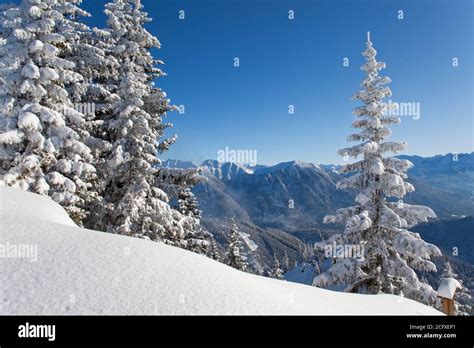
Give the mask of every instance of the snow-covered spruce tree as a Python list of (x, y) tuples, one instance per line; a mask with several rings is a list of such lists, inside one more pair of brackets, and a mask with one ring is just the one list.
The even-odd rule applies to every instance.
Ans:
[(185, 215), (189, 215), (199, 219), (201, 218), (201, 212), (199, 209), (199, 204), (195, 196), (189, 187), (184, 187), (178, 195), (177, 208), (179, 212)]
[[(78, 110), (82, 111), (86, 119), (81, 125), (81, 130), (84, 134), (85, 142), (91, 150), (94, 158), (94, 163), (98, 166), (102, 165), (110, 152), (112, 145), (105, 133), (107, 129), (102, 126), (106, 115), (112, 114), (112, 103), (120, 98), (116, 93), (119, 85), (115, 78), (118, 73), (119, 63), (111, 53), (113, 42), (106, 37), (100, 36), (98, 28), (91, 29), (83, 25), (70, 34), (77, 40), (76, 44), (70, 46), (65, 52), (65, 58), (75, 63), (75, 70), (83, 76), (83, 82), (74, 84), (69, 90), (71, 98)], [(101, 189), (100, 183), (103, 183), (103, 175), (95, 184), (96, 188)]]
[(96, 34), (96, 31), (85, 26), (77, 28), (74, 32), (78, 43), (70, 46), (65, 52), (65, 58), (75, 63), (75, 70), (83, 76), (84, 80), (71, 86), (68, 90), (76, 109), (84, 114), (84, 120), (79, 124), (70, 124), (72, 128), (80, 134), (91, 151), (94, 166), (97, 170), (97, 174), (92, 182), (93, 187), (96, 194), (87, 201), (88, 214), (84, 222), (85, 227), (98, 228), (95, 223), (102, 212), (102, 198), (106, 183), (106, 164), (112, 148), (104, 123), (104, 116), (112, 114), (112, 104), (119, 99), (116, 92), (118, 88), (116, 82), (112, 77), (117, 75), (119, 64), (114, 56), (110, 54), (110, 42), (104, 42), (102, 37)]
[(188, 215), (200, 220), (202, 212), (199, 209), (199, 202), (191, 190), (191, 188), (204, 180), (199, 169), (164, 168), (160, 167), (159, 176), (160, 174), (160, 181), (165, 191), (170, 199), (175, 199), (176, 201), (174, 208), (184, 215)]
[(452, 282), (457, 288), (454, 296), (455, 304), (455, 311), (457, 315), (471, 315), (472, 307), (468, 304), (471, 298), (469, 291), (463, 284), (463, 281), (459, 279), (457, 274), (455, 274), (449, 262), (446, 262), (443, 272), (440, 277), (439, 285), (447, 279), (449, 280), (448, 283)]
[(248, 265), (247, 258), (244, 253), (243, 245), (239, 235), (238, 228), (236, 223), (235, 218), (231, 218), (230, 240), (226, 254), (225, 261), (226, 264), (232, 267), (242, 271), (248, 271)]
[(200, 225), (201, 213), (197, 199), (194, 195), (189, 187), (184, 187), (178, 196), (178, 210), (182, 215), (194, 220), (194, 223), (188, 231), (184, 238), (186, 242), (184, 246), (186, 249), (203, 254), (207, 254), (210, 246), (210, 242), (213, 238), (212, 234), (204, 230)]
[[(102, 138), (102, 119), (96, 115), (110, 112), (113, 100), (117, 100), (115, 93), (110, 92), (118, 90), (110, 82), (112, 76), (116, 75), (119, 64), (113, 55), (110, 55), (111, 42), (105, 40), (83, 23), (78, 21), (69, 21), (63, 32), (67, 42), (61, 51), (61, 57), (75, 64), (74, 71), (82, 76), (81, 80), (69, 85), (67, 89), (75, 110), (83, 114), (82, 118), (70, 118), (69, 126), (80, 135), (81, 139), (91, 149), (92, 163), (96, 168), (104, 165), (106, 154), (113, 146)], [(89, 180), (92, 188), (85, 198), (84, 206), (87, 212), (87, 217), (83, 222), (87, 225), (88, 221), (95, 218), (96, 206), (101, 203), (104, 184), (104, 176), (102, 171)], [(65, 9), (72, 18), (90, 16), (90, 14), (75, 7), (65, 4)], [(83, 0), (74, 0), (73, 2), (78, 4)]]
[(354, 114), (359, 118), (351, 125), (361, 131), (348, 137), (348, 141), (359, 141), (363, 143), (338, 151), (341, 156), (362, 156), (362, 160), (342, 166), (340, 174), (357, 173), (340, 181), (336, 186), (340, 189), (354, 189), (358, 191), (354, 206), (337, 210), (336, 215), (325, 216), (324, 223), (346, 222), (344, 233), (336, 235), (321, 243), (316, 244), (316, 248), (323, 248), (327, 244), (334, 242), (345, 245), (364, 245), (365, 257), (362, 262), (355, 258), (338, 258), (326, 272), (315, 277), (313, 286), (326, 286), (333, 283), (347, 284), (346, 291), (376, 294), (383, 293), (400, 294), (423, 303), (433, 305), (436, 300), (436, 292), (428, 285), (420, 282), (414, 270), (436, 271), (435, 265), (429, 260), (431, 256), (437, 256), (441, 254), (437, 247), (422, 240), (418, 234), (406, 230), (410, 226), (436, 216), (430, 208), (406, 204), (401, 200), (406, 193), (414, 191), (414, 187), (403, 180), (408, 177), (405, 173), (413, 164), (408, 161), (382, 155), (387, 152), (397, 153), (405, 148), (406, 143), (384, 141), (391, 133), (388, 125), (400, 123), (400, 118), (384, 115), (384, 98), (391, 96), (391, 90), (386, 86), (391, 80), (387, 77), (379, 76), (379, 71), (385, 67), (385, 63), (376, 61), (376, 51), (372, 46), (369, 34), (364, 55), (366, 62), (361, 68), (368, 74), (362, 83), (363, 90), (355, 94), (354, 99), (362, 101), (364, 105), (355, 109)]
[(201, 215), (201, 211), (199, 208), (199, 202), (191, 190), (193, 187), (204, 179), (201, 175), (201, 169), (164, 168), (160, 167), (160, 180), (161, 186), (168, 196), (172, 203), (172, 208), (176, 209), (184, 216), (194, 219), (194, 223), (189, 225), (190, 226), (184, 238), (185, 242), (182, 247), (201, 254), (209, 254), (213, 238), (212, 234), (207, 231), (200, 225)]
[(211, 243), (211, 247), (209, 251), (209, 257), (217, 261), (221, 261), (221, 253), (217, 244), (214, 239)]
[(272, 269), (270, 273), (271, 278), (282, 279), (284, 278), (284, 271), (281, 269), (279, 260), (278, 259), (275, 253), (274, 257), (274, 261)]
[(90, 182), (95, 176), (95, 168), (90, 164), (92, 157), (89, 148), (83, 143), (81, 135), (70, 126), (82, 121), (84, 115), (75, 110), (69, 96), (67, 87), (82, 81), (82, 76), (74, 71), (74, 63), (64, 58), (64, 52), (74, 41), (70, 34), (78, 25), (74, 18), (85, 13), (77, 6), (81, 0), (58, 0), (54, 1), (24, 0), (18, 6), (8, 6), (1, 16), (1, 34), (3, 38), (0, 48), (0, 170), (1, 182), (5, 185), (49, 195), (57, 202), (64, 206), (73, 219), (79, 223), (85, 216), (84, 203), (92, 193)]
[(75, 70), (83, 75), (83, 82), (74, 84), (69, 90), (70, 96), (75, 105), (77, 110), (82, 110), (86, 120), (81, 126), (84, 142), (90, 149), (93, 157), (93, 164), (98, 172), (93, 184), (94, 188), (98, 193), (94, 200), (89, 202), (88, 215), (84, 221), (84, 227), (105, 231), (107, 227), (107, 222), (104, 215), (105, 205), (103, 197), (108, 180), (110, 169), (108, 163), (114, 142), (117, 138), (115, 133), (110, 132), (109, 122), (114, 122), (117, 113), (112, 107), (121, 99), (118, 93), (120, 82), (120, 63), (113, 54), (118, 44), (117, 37), (112, 35), (112, 29), (86, 28), (79, 28), (76, 32), (80, 40), (77, 45), (71, 45), (66, 52), (66, 58), (75, 63)]
[(93, 136), (111, 145), (110, 150), (103, 153), (105, 159), (103, 164), (97, 166), (99, 175), (103, 179), (102, 202), (89, 226), (97, 229), (159, 241), (185, 248), (189, 247), (189, 234), (195, 230), (196, 221), (195, 217), (184, 215), (169, 206), (169, 198), (163, 188), (157, 155), (167, 150), (176, 137), (165, 139), (163, 133), (170, 124), (162, 121), (167, 112), (174, 109), (165, 93), (154, 85), (154, 80), (165, 74), (156, 65), (163, 63), (154, 59), (149, 50), (160, 47), (159, 40), (145, 29), (144, 25), (151, 20), (138, 0), (115, 0), (106, 4), (107, 28), (103, 30), (95, 29), (94, 33), (99, 38), (100, 44), (116, 61), (118, 65), (110, 78), (101, 74), (101, 86), (108, 100), (104, 105), (103, 111), (97, 116), (101, 130)]

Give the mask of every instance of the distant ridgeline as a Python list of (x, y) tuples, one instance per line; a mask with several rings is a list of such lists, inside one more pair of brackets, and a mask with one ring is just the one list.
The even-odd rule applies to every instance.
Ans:
[[(304, 249), (303, 242), (314, 242), (333, 233), (343, 227), (322, 224), (323, 217), (339, 208), (350, 205), (354, 198), (352, 193), (336, 189), (336, 183), (342, 177), (337, 173), (338, 165), (321, 165), (296, 161), (280, 163), (273, 166), (261, 166), (247, 167), (234, 163), (206, 160), (201, 165), (177, 160), (167, 160), (161, 165), (171, 168), (200, 168), (206, 180), (194, 187), (203, 215), (202, 224), (214, 234), (219, 244), (226, 245), (226, 230), (221, 227), (227, 225), (230, 218), (236, 216), (240, 228), (260, 247), (254, 253), (263, 268), (271, 267), (274, 254), (283, 257), (286, 251), (291, 262), (301, 260)], [(409, 156), (397, 156), (414, 162), (414, 167), (408, 171), (409, 181), (414, 184), (416, 191), (405, 196), (407, 203), (427, 205), (435, 211), (439, 219), (448, 220), (466, 216), (474, 216), (474, 153), (469, 154), (451, 154), (431, 157)], [(425, 233), (424, 239), (443, 248), (443, 241), (433, 240)], [(472, 219), (465, 222), (474, 230)], [(456, 239), (457, 232), (453, 232), (452, 237)]]

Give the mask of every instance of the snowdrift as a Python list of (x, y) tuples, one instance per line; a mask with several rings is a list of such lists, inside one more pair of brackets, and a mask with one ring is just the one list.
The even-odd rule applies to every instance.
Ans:
[[(253, 314), (306, 314), (325, 315), (329, 314), (418, 315), (441, 315), (436, 310), (413, 301), (390, 295), (379, 295), (375, 296), (340, 293), (299, 284), (266, 278), (241, 272), (202, 256), (160, 243), (77, 228), (62, 208), (48, 198), (10, 188), (0, 187), (0, 247), (2, 252), (0, 260), (0, 314), (6, 315), (25, 314)], [(36, 259), (25, 251), (37, 249)], [(14, 254), (23, 246), (23, 255)]]

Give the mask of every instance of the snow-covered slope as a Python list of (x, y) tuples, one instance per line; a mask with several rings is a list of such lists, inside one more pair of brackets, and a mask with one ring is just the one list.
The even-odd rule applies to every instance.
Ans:
[[(21, 221), (25, 219), (31, 222), (42, 221), (72, 226), (76, 226), (65, 211), (55, 202), (47, 197), (29, 193), (10, 188), (0, 187), (0, 212), (2, 218), (0, 221), (0, 226), (3, 228), (8, 228), (5, 226), (6, 220), (4, 220), (6, 214), (9, 219)], [(1, 236), (3, 241), (3, 233)]]
[(0, 187), (0, 246), (3, 250), (21, 245), (30, 245), (37, 248), (37, 262), (30, 258), (0, 257), (0, 314), (340, 314), (442, 314), (435, 310), (413, 301), (390, 295), (373, 296), (339, 293), (298, 284), (266, 278), (238, 271), (200, 255), (176, 248), (144, 240), (81, 229), (75, 226), (62, 209), (48, 198), (7, 188)]

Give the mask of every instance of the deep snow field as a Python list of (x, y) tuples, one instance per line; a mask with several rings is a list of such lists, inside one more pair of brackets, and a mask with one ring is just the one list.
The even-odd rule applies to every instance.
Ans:
[[(365, 295), (342, 293), (291, 282), (267, 278), (238, 271), (201, 255), (155, 242), (83, 229), (77, 227), (62, 208), (49, 198), (11, 188), (0, 187), (0, 314), (6, 315), (25, 314), (183, 314), (259, 314), (356, 315), (364, 314), (377, 315), (443, 315), (434, 309), (414, 301), (391, 295)], [(22, 256), (13, 254), (22, 247)]]

